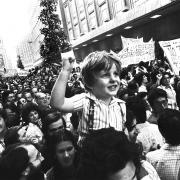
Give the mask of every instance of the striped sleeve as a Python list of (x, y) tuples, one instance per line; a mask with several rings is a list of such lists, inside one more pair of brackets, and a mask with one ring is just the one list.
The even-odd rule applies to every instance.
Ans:
[(74, 107), (74, 111), (81, 111), (83, 108), (83, 106), (86, 95), (85, 93), (80, 93), (82, 94), (78, 94), (72, 97), (73, 107)]

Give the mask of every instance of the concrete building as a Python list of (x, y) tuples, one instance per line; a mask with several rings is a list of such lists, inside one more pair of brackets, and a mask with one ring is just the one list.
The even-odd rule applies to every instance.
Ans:
[(77, 60), (82, 61), (85, 56), (91, 52), (97, 50), (108, 50), (119, 51), (122, 49), (122, 45), (121, 36), (128, 38), (132, 38), (143, 37), (144, 41), (148, 42), (152, 37), (154, 41), (162, 41), (174, 39), (180, 37), (180, 27), (179, 23), (180, 13), (180, 1), (176, 0), (59, 0), (64, 26), (68, 34), (69, 39), (73, 47), (74, 52)]
[[(38, 17), (39, 17), (41, 9), (40, 4), (40, 0), (36, 0), (35, 2), (34, 0), (34, 5), (32, 10), (32, 14), (30, 20), (30, 32), (24, 40), (20, 44), (17, 49), (17, 54), (21, 55), (22, 56), (22, 60), (26, 70), (37, 66), (41, 64), (43, 60), (40, 55), (40, 46), (43, 40), (43, 36), (40, 32), (40, 30), (42, 27), (43, 26)], [(61, 18), (60, 10), (58, 5), (57, 12)]]
[(30, 69), (41, 64), (42, 60), (40, 56), (40, 45), (42, 41), (43, 38), (41, 34), (40, 35), (40, 30), (42, 26), (41, 22), (39, 21), (38, 17), (40, 13), (40, 0), (35, 0), (34, 3), (32, 10), (32, 14), (30, 20), (30, 32), (18, 46), (17, 49), (17, 55), (20, 55), (25, 69)]
[(17, 55), (20, 56), (22, 63), (25, 69), (30, 69), (34, 67), (34, 56), (33, 52), (29, 38), (29, 35), (27, 35), (25, 39), (17, 46)]

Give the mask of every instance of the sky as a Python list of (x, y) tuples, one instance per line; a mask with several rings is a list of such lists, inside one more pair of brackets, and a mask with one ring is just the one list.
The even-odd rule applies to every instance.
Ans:
[(33, 3), (38, 0), (0, 0), (0, 36), (3, 40), (6, 49), (7, 55), (12, 62), (13, 63), (14, 62), (14, 58), (16, 58), (16, 47), (19, 42), (30, 32), (29, 24), (31, 15), (32, 15), (32, 11)]

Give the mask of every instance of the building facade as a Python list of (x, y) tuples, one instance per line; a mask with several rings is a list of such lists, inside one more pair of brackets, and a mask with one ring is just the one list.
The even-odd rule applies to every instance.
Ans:
[(180, 1), (176, 0), (59, 0), (62, 16), (64, 27), (66, 29), (68, 36), (73, 48), (77, 60), (82, 61), (85, 56), (91, 52), (97, 50), (105, 50), (109, 51), (112, 50), (117, 52), (122, 49), (122, 45), (121, 36), (128, 38), (139, 38), (143, 37), (145, 42), (149, 41), (152, 37), (156, 41), (161, 41), (174, 39), (180, 37), (180, 26), (178, 22), (178, 18), (180, 17)]
[(40, 45), (42, 41), (43, 37), (40, 32), (42, 25), (38, 17), (40, 14), (40, 0), (35, 0), (34, 3), (32, 10), (32, 13), (29, 24), (30, 24), (30, 32), (18, 46), (17, 49), (17, 55), (20, 55), (22, 62), (25, 68), (26, 69), (30, 69), (41, 64), (42, 60), (41, 56), (40, 55)]

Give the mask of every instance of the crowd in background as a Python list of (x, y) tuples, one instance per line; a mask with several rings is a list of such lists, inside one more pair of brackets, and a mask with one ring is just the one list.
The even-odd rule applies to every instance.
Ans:
[[(107, 180), (114, 180), (121, 179), (125, 180), (136, 179), (151, 179), (174, 180), (180, 178), (180, 114), (179, 110), (180, 106), (180, 77), (174, 74), (166, 59), (156, 59), (150, 62), (142, 62), (122, 68), (120, 75), (121, 85), (116, 97), (126, 102), (126, 120), (125, 124), (126, 130), (123, 132), (118, 132), (112, 128), (102, 129), (89, 134), (81, 146), (78, 145), (78, 124), (81, 114), (77, 112), (71, 113), (67, 113), (61, 112), (50, 106), (51, 93), (54, 85), (62, 68), (62, 65), (50, 65), (42, 66), (31, 69), (26, 77), (15, 76), (13, 77), (0, 77), (0, 179), (9, 180), (30, 179), (37, 180), (54, 180), (58, 179), (67, 180)], [(86, 92), (81, 75), (81, 67), (73, 68), (66, 87), (66, 98)], [(135, 170), (128, 173), (128, 166)], [(125, 169), (125, 172), (116, 173), (120, 169)]]

